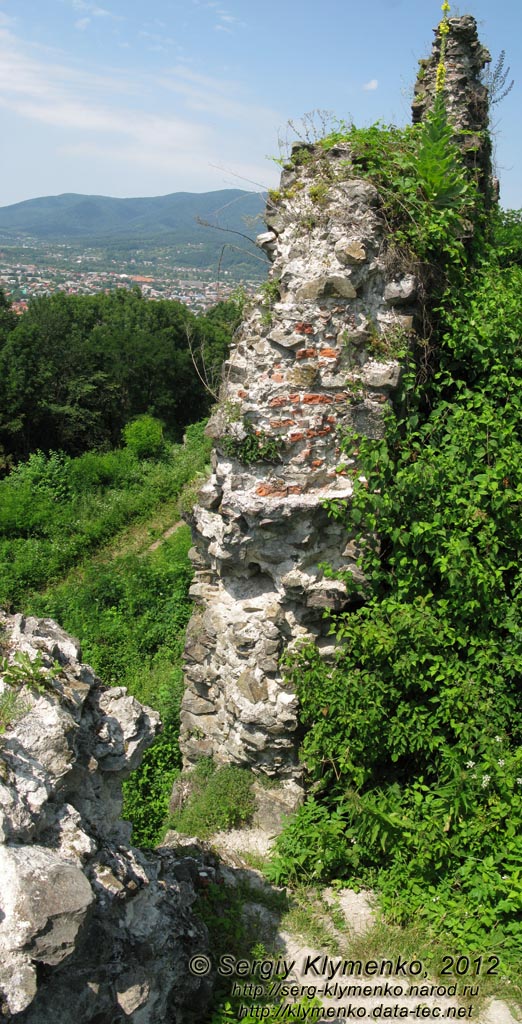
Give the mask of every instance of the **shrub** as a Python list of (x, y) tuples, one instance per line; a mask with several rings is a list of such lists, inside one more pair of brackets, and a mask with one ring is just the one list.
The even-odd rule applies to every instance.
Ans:
[(160, 421), (149, 415), (145, 414), (132, 421), (124, 427), (123, 434), (127, 448), (139, 459), (158, 458), (164, 451), (164, 443), (163, 426)]
[(245, 425), (246, 434), (241, 438), (230, 436), (226, 436), (221, 439), (221, 446), (225, 454), (242, 462), (247, 465), (262, 462), (274, 463), (280, 461), (282, 448), (284, 443), (282, 438), (268, 434), (262, 430), (254, 430), (250, 424)]
[(169, 446), (162, 461), (139, 461), (129, 449), (99, 453), (90, 452), (74, 459), (59, 454), (47, 456), (37, 453), (0, 482), (0, 606), (17, 608), (26, 601), (28, 593), (58, 578), (76, 562), (107, 541), (131, 521), (148, 516), (154, 509), (178, 495), (183, 487), (204, 470), (209, 457), (211, 442), (204, 435), (205, 422), (191, 426), (187, 432), (186, 444)]

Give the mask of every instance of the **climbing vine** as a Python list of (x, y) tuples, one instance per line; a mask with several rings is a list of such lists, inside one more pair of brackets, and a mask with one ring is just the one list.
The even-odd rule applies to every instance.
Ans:
[(522, 673), (522, 574), (520, 568), (522, 481), (522, 361), (520, 354), (522, 275), (520, 268), (498, 269), (493, 256), (446, 319), (438, 370), (430, 385), (430, 414), (420, 413), (418, 387), (412, 374), (404, 376), (402, 415), (390, 420), (382, 442), (358, 438), (360, 461), (352, 506), (331, 505), (331, 514), (341, 516), (362, 550), (363, 587), (347, 574), (349, 592), (365, 605), (331, 622), (338, 646), (335, 662), (327, 667), (314, 648), (307, 647), (287, 665), (288, 678), (298, 690), (305, 735), (301, 753), (314, 796), (280, 840), (272, 872), (278, 880), (301, 873), (316, 878), (336, 877), (378, 886), (385, 909), (400, 922), (414, 915), (450, 933), (461, 950), (498, 948), (507, 963), (516, 961), (520, 940), (520, 902), (522, 895), (522, 722), (520, 692)]
[[(342, 518), (360, 556), (363, 584), (348, 572), (344, 578), (354, 609), (330, 620), (337, 653), (328, 665), (312, 645), (289, 657), (285, 673), (299, 695), (304, 736), (301, 755), (312, 794), (278, 842), (270, 871), (274, 879), (342, 880), (376, 887), (388, 916), (402, 923), (415, 916), (435, 931), (443, 929), (463, 952), (500, 949), (506, 970), (516, 965), (521, 935), (522, 865), (522, 721), (520, 691), (522, 672), (522, 576), (518, 554), (522, 541), (522, 359), (520, 353), (522, 274), (519, 266), (501, 266), (495, 248), (487, 240), (489, 227), (476, 186), (461, 162), (439, 88), (433, 109), (421, 127), (402, 130), (378, 127), (344, 130), (357, 171), (376, 183), (395, 245), (435, 272), (435, 311), (431, 308), (434, 354), (430, 376), (421, 383), (413, 359), (406, 361), (395, 414), (389, 416), (382, 441), (352, 436), (346, 440), (346, 453), (359, 452), (351, 504), (330, 502), (330, 514)], [(322, 142), (327, 149), (342, 137), (335, 132)], [(450, 5), (443, 4), (445, 26)]]

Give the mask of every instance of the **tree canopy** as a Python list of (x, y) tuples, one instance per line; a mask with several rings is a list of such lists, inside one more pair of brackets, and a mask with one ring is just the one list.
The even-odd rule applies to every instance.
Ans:
[(206, 363), (215, 368), (222, 364), (239, 314), (235, 302), (222, 303), (212, 314), (197, 316), (181, 303), (166, 300), (146, 301), (137, 288), (89, 296), (53, 295), (32, 300), (26, 313), (16, 318), (4, 296), (0, 294), (0, 445), (17, 460), (36, 450), (62, 450), (74, 456), (90, 449), (118, 446), (124, 425), (139, 415), (150, 414), (163, 422), (168, 437), (179, 440), (185, 426), (205, 414), (212, 402), (196, 371), (189, 343), (197, 354), (204, 344)]

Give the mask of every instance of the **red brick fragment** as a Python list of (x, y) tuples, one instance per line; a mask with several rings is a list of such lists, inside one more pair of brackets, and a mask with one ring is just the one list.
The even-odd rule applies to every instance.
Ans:
[(275, 372), (271, 375), (270, 379), (275, 382), (279, 383), (283, 381), (284, 379), (284, 375), (278, 372)]
[(275, 397), (270, 401), (269, 406), (273, 408), (278, 407), (285, 406), (288, 402), (288, 396), (278, 396), (280, 397)]
[(311, 358), (317, 355), (315, 348), (305, 348), (297, 350), (296, 355), (296, 359)]
[(302, 397), (303, 404), (331, 404), (332, 400), (332, 396), (324, 394), (309, 394)]
[(237, 393), (237, 397), (241, 398), (242, 399), (246, 398), (248, 395), (248, 393), (244, 390), (238, 390)]
[(288, 418), (284, 419), (274, 419), (270, 420), (270, 426), (273, 428), (280, 428), (295, 425), (295, 420)]
[(282, 489), (277, 487), (277, 485), (261, 484), (256, 489), (256, 493), (260, 496), (270, 496), (285, 497), (287, 493), (287, 488)]
[(303, 432), (293, 432), (289, 435), (289, 439), (290, 443), (294, 443), (296, 442), (304, 439), (305, 435)]
[(327, 347), (320, 349), (320, 355), (326, 358), (330, 358), (337, 359), (340, 353), (332, 348)]
[(316, 459), (311, 461), (311, 466), (314, 468), (320, 468), (324, 463), (324, 459)]
[(327, 426), (322, 429), (315, 429), (317, 430), (310, 429), (306, 431), (306, 437), (309, 438), (324, 436), (331, 432), (331, 427)]
[(336, 416), (334, 415), (331, 415), (327, 416), (327, 421), (328, 423), (333, 424), (337, 422)]
[(298, 494), (302, 493), (302, 487), (298, 485), (292, 485), (282, 488), (278, 487), (277, 485), (265, 484), (261, 484), (256, 489), (256, 494), (263, 497), (266, 496), (283, 498), (288, 496), (290, 494)]

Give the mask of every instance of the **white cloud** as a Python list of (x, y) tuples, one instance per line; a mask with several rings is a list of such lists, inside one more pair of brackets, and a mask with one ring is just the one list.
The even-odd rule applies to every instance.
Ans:
[(73, 9), (79, 12), (85, 12), (85, 14), (91, 18), (109, 18), (116, 21), (121, 21), (125, 20), (121, 15), (117, 15), (106, 8), (101, 7), (94, 3), (88, 2), (88, 0), (72, 0), (72, 5)]
[(169, 36), (162, 35), (145, 30), (141, 30), (138, 34), (141, 38), (148, 40), (151, 45), (160, 47), (164, 50), (168, 47), (176, 45), (176, 40)]
[(91, 22), (91, 20), (88, 16), (83, 18), (79, 19), (73, 24), (75, 28), (81, 31), (85, 30)]
[(0, 96), (3, 100), (4, 108), (11, 106), (17, 96), (26, 96), (40, 104), (56, 102), (65, 97), (70, 97), (74, 90), (85, 97), (92, 93), (96, 96), (106, 97), (108, 93), (127, 94), (138, 91), (135, 81), (115, 74), (101, 75), (94, 72), (89, 72), (59, 63), (54, 60), (45, 60), (45, 50), (40, 50), (40, 60), (25, 52), (22, 43), (8, 31), (0, 29)]
[(86, 2), (86, 0), (72, 0), (72, 5), (75, 10), (80, 11), (84, 11), (93, 16), (100, 16), (105, 17), (109, 15), (109, 12), (104, 9), (90, 3)]
[(272, 111), (261, 106), (253, 108), (251, 103), (238, 97), (239, 90), (234, 82), (200, 74), (178, 63), (157, 79), (157, 84), (161, 87), (182, 96), (188, 110), (210, 114), (215, 119), (261, 123), (276, 123), (277, 115)]
[[(263, 166), (263, 143), (258, 162), (244, 163), (244, 152), (254, 153), (260, 137), (275, 138), (282, 114), (252, 103), (242, 95), (240, 83), (196, 72), (179, 62), (159, 74), (142, 73), (134, 69), (124, 73), (113, 68), (99, 71), (55, 60), (57, 55), (42, 48), (30, 48), (7, 29), (0, 28), (0, 109), (11, 113), (28, 126), (19, 136), (27, 138), (32, 125), (50, 127), (45, 158), (50, 168), (55, 167), (57, 180), (63, 180), (60, 164), (68, 157), (68, 174), (78, 160), (78, 175), (87, 176), (90, 163), (93, 180), (114, 179), (112, 163), (119, 164), (121, 181), (150, 181), (148, 194), (152, 194), (166, 181), (172, 180), (172, 191), (184, 187), (193, 190), (221, 187), (222, 174), (214, 169), (223, 159), (247, 180), (272, 186), (272, 168)], [(59, 187), (74, 191), (74, 180)], [(142, 185), (132, 185), (145, 194)]]
[(217, 0), (208, 0), (205, 6), (213, 12), (218, 21), (214, 26), (214, 30), (231, 33), (234, 26), (242, 27), (246, 27), (245, 23), (241, 21), (236, 17), (229, 13), (225, 8), (221, 7)]
[(373, 91), (377, 90), (379, 83), (377, 79), (372, 79), (363, 85), (363, 91)]

